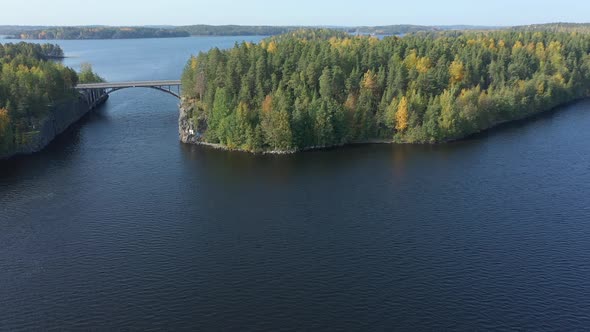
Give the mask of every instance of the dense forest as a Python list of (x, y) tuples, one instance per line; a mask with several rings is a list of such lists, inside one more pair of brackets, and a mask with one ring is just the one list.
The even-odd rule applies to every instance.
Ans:
[(514, 27), (513, 30), (536, 31), (561, 32), (590, 33), (590, 24), (586, 23), (551, 23), (547, 24), (538, 24), (522, 26)]
[(42, 40), (63, 39), (67, 40), (74, 39), (123, 39), (146, 38), (159, 38), (182, 37), (188, 37), (189, 33), (185, 31), (174, 29), (151, 28), (145, 27), (55, 27), (38, 30), (26, 31), (22, 31), (14, 35), (14, 38), (25, 39), (37, 39)]
[(461, 138), (504, 122), (525, 117), (589, 95), (590, 81), (590, 35), (577, 32), (557, 32), (510, 29), (484, 32), (438, 32), (410, 34), (402, 38), (388, 37), (381, 40), (371, 37), (353, 37), (342, 32), (327, 30), (302, 30), (267, 39), (258, 44), (242, 43), (229, 50), (213, 49), (190, 59), (183, 74), (184, 107), (189, 110), (200, 141), (248, 151), (290, 151), (358, 142), (379, 141), (436, 143)]
[[(25, 43), (0, 45), (0, 155), (10, 151), (16, 146), (25, 142), (30, 136), (35, 134), (35, 126), (39, 120), (52, 110), (53, 106), (62, 100), (77, 97), (77, 93), (72, 89), (79, 80), (77, 73), (73, 70), (57, 62), (47, 60), (59, 55), (63, 56), (63, 52), (57, 45), (42, 45)], [(91, 66), (84, 65), (80, 77), (88, 82), (102, 79), (91, 71)]]

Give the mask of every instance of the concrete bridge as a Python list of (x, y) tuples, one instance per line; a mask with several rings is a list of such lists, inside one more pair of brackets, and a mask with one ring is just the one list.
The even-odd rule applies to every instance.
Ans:
[(181, 84), (181, 80), (159, 80), (157, 81), (141, 81), (119, 82), (89, 83), (91, 84), (79, 84), (74, 88), (81, 92), (86, 98), (89, 105), (93, 108), (103, 101), (106, 97), (109, 94), (122, 89), (133, 88), (149, 88), (161, 91), (180, 99)]

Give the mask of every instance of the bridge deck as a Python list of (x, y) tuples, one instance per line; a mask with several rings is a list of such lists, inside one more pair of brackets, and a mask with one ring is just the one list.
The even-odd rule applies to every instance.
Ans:
[(181, 86), (181, 80), (162, 80), (158, 81), (141, 81), (119, 82), (91, 83), (92, 84), (78, 84), (75, 89), (112, 89), (121, 88), (144, 87), (149, 87), (172, 86)]

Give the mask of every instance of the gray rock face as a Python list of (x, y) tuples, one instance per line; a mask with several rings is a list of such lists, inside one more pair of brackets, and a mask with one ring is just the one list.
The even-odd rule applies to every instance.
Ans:
[(187, 105), (187, 103), (183, 100), (180, 107), (179, 122), (179, 138), (181, 142), (189, 144), (199, 144), (201, 136), (194, 124), (192, 117), (192, 107)]
[[(91, 110), (90, 105), (82, 98), (75, 98), (59, 104), (43, 118), (38, 120), (32, 129), (33, 132), (25, 144), (21, 144), (13, 151), (4, 155), (0, 155), (0, 159), (5, 159), (16, 155), (25, 154), (30, 154), (41, 151), (44, 148), (57, 136), (62, 133), (70, 126), (78, 121)], [(98, 104), (101, 104), (108, 99), (108, 95), (104, 95)]]

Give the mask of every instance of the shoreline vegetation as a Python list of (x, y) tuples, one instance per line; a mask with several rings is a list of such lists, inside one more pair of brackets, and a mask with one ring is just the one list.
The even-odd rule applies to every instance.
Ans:
[(40, 151), (56, 136), (89, 111), (90, 105), (86, 104), (80, 93), (74, 90), (75, 85), (80, 82), (90, 83), (102, 81), (102, 78), (94, 73), (90, 65), (84, 64), (80, 73), (53, 60), (64, 56), (63, 50), (59, 46), (50, 44), (37, 44), (21, 42), (17, 44), (0, 44), (0, 159), (4, 159), (17, 154), (26, 154)]
[(183, 75), (183, 97), (181, 119), (184, 123), (181, 141), (257, 153), (286, 153), (366, 142), (411, 143), (433, 144), (458, 140), (506, 123), (539, 114), (570, 102), (590, 96), (590, 34), (579, 26), (570, 31), (559, 26), (549, 29), (515, 29), (496, 31), (462, 31), (413, 33), (402, 38), (388, 37), (381, 40), (370, 36), (352, 36), (336, 30), (300, 30), (267, 39), (258, 44), (242, 43), (229, 50), (214, 49), (190, 58)]
[[(231, 25), (202, 25), (174, 26), (130, 26), (126, 27), (94, 26), (0, 26), (0, 36), (9, 39), (20, 39), (53, 40), (59, 39), (72, 40), (104, 39), (170, 38), (197, 36), (274, 36), (304, 29), (317, 29), (321, 27), (287, 26), (253, 26)], [(413, 25), (404, 24), (381, 26), (355, 26), (349, 27), (341, 26), (328, 27), (332, 29), (350, 34), (392, 36), (424, 32), (463, 31), (475, 31), (508, 30), (566, 32), (588, 32), (588, 24), (566, 23), (553, 23), (511, 27), (503, 27), (460, 25), (435, 26)]]
[(209, 143), (197, 140), (187, 141), (180, 139), (183, 143), (203, 146), (217, 150), (246, 153), (252, 153), (264, 155), (283, 155), (294, 154), (302, 152), (306, 152), (328, 150), (351, 146), (374, 145), (391, 145), (395, 144), (410, 145), (421, 145), (428, 146), (458, 142), (489, 132), (493, 132), (511, 124), (532, 121), (540, 117), (545, 116), (557, 111), (561, 108), (580, 102), (590, 97), (583, 97), (560, 105), (558, 105), (551, 109), (543, 111), (530, 115), (526, 115), (521, 118), (499, 122), (489, 127), (462, 137), (434, 143), (404, 142), (400, 142), (393, 140), (385, 140), (375, 139), (371, 140), (350, 142), (337, 145), (319, 146), (314, 146), (303, 148), (299, 150), (281, 151), (251, 151), (240, 148), (233, 148), (217, 143)]

